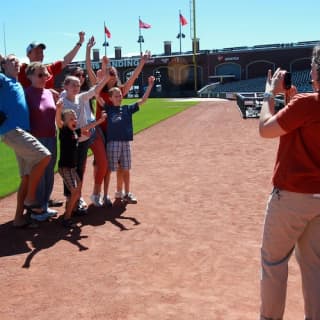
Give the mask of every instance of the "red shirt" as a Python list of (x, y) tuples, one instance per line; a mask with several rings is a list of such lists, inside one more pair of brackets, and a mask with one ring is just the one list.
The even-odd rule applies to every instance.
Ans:
[(302, 193), (320, 193), (320, 94), (316, 93), (306, 93), (295, 95), (288, 105), (277, 113), (277, 120), (280, 126), (288, 133), (280, 137), (280, 139), (275, 166), (274, 168), (273, 181), (274, 186), (288, 191)]
[[(55, 87), (54, 82), (55, 76), (56, 76), (62, 72), (62, 61), (58, 61), (51, 64), (46, 65), (46, 67), (50, 76), (47, 78), (45, 88), (50, 89), (56, 88)], [(31, 83), (26, 74), (26, 69), (28, 65), (24, 63), (24, 64), (21, 65), (19, 74), (18, 75), (18, 80), (24, 88), (30, 87)]]

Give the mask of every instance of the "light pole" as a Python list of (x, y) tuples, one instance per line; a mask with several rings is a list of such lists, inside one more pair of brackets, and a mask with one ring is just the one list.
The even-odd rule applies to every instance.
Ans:
[(178, 36), (177, 34), (177, 39), (179, 39), (180, 43), (180, 55), (182, 52), (182, 47), (181, 42), (182, 38), (185, 38), (185, 33), (184, 35), (181, 31), (181, 24), (180, 26), (180, 30)]
[[(141, 33), (141, 29), (139, 25), (139, 35), (137, 43), (138, 42), (140, 46), (140, 56), (142, 60), (142, 54), (143, 56), (142, 49), (142, 43), (144, 43), (144, 39)], [(142, 97), (143, 85), (142, 73), (141, 75), (140, 73), (138, 78), (139, 86), (139, 97)], [(140, 17), (139, 20), (140, 22)]]
[(7, 55), (6, 46), (6, 34), (5, 27), (5, 23), (3, 23), (3, 37), (4, 47), (4, 51), (5, 57)]
[(105, 50), (105, 56), (107, 56), (107, 48), (109, 45), (109, 44), (106, 40), (106, 38), (103, 44), (102, 44)]
[(141, 34), (141, 30), (139, 27), (139, 35), (137, 43), (138, 42), (140, 46), (140, 56), (142, 56), (142, 43), (144, 43), (144, 39), (142, 35)]
[(197, 91), (197, 68), (196, 53), (197, 49), (196, 44), (197, 37), (196, 36), (196, 15), (195, 0), (192, 0), (193, 4), (193, 10), (192, 8), (193, 16), (193, 55), (194, 73), (194, 86), (195, 94)]

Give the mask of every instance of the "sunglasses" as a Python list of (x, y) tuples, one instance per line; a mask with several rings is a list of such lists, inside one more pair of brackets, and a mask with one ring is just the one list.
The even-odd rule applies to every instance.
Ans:
[(77, 74), (76, 74), (73, 76), (80, 78), (81, 77), (85, 78), (85, 74), (81, 73)]
[(46, 73), (40, 73), (38, 74), (34, 74), (39, 78), (49, 77), (50, 76)]

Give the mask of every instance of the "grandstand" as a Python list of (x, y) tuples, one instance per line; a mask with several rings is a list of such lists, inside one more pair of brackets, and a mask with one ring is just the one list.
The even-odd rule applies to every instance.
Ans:
[[(197, 94), (202, 97), (231, 97), (238, 92), (264, 92), (267, 69), (275, 70), (278, 66), (292, 73), (293, 84), (297, 86), (299, 92), (305, 92), (310, 91), (309, 77), (310, 59), (314, 45), (320, 43), (320, 40), (291, 43), (258, 44), (251, 47), (246, 46), (206, 50), (202, 50), (197, 46), (196, 55), (191, 51), (179, 53), (171, 51), (171, 41), (164, 41), (164, 53), (154, 55), (145, 65), (141, 74), (134, 84), (134, 94), (141, 96), (147, 84), (149, 75), (154, 75), (156, 79), (155, 89), (151, 92), (151, 97), (168, 97), (172, 98), (187, 97), (193, 97)], [(132, 74), (135, 68), (139, 64), (140, 56), (122, 57), (121, 49), (115, 47), (115, 58), (110, 58), (110, 64), (117, 68), (121, 82), (125, 82)], [(92, 59), (92, 65), (95, 70), (100, 68), (99, 51)], [(70, 67), (79, 66), (85, 68), (85, 61), (72, 62)], [(60, 79), (56, 79), (57, 88), (61, 85), (64, 75), (63, 73)]]
[[(198, 91), (198, 95), (201, 97), (221, 97), (229, 93), (235, 94), (241, 92), (248, 92), (259, 93), (264, 92), (266, 77), (251, 78), (253, 79), (235, 81), (226, 83), (215, 83), (206, 86)], [(303, 70), (301, 71), (296, 71), (292, 72), (292, 82), (297, 88), (298, 92), (309, 92), (313, 90), (310, 83), (310, 70)]]
[[(260, 112), (263, 99), (263, 94), (265, 87), (266, 77), (255, 78), (246, 80), (236, 81), (225, 83), (214, 83), (206, 86), (197, 92), (199, 97), (216, 97), (221, 98), (236, 99), (238, 107), (244, 119), (249, 118), (255, 118), (259, 117)], [(299, 71), (292, 72), (292, 84), (297, 87), (298, 92), (312, 92), (312, 87), (310, 83), (310, 70), (301, 70)], [(276, 97), (276, 109), (280, 109), (283, 105), (283, 97), (280, 95)]]

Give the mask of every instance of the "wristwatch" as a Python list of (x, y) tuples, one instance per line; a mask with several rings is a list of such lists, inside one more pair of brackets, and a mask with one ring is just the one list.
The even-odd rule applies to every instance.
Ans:
[(263, 97), (263, 98), (267, 100), (272, 99), (274, 98), (274, 94), (271, 92), (264, 92)]

